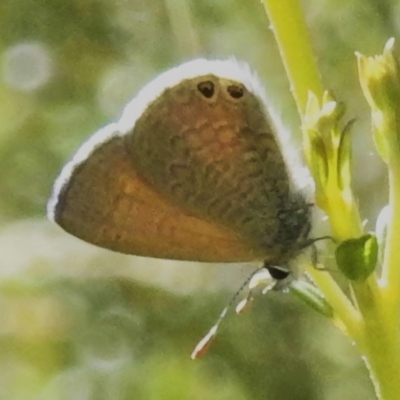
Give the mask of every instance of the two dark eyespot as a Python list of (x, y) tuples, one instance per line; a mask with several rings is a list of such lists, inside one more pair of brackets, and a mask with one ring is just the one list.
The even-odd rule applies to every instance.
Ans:
[[(207, 98), (212, 98), (215, 92), (215, 86), (213, 82), (208, 80), (209, 81), (205, 81), (198, 83), (197, 88), (202, 95)], [(244, 88), (241, 86), (232, 84), (234, 85), (228, 85), (227, 90), (228, 93), (232, 98), (237, 99), (243, 97), (244, 93)]]

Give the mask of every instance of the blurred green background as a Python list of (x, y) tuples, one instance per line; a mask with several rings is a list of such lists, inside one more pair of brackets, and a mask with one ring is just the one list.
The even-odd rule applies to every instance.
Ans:
[[(1, 0), (0, 8), (0, 400), (65, 400), (192, 399), (239, 400), (248, 399), (299, 400), (374, 399), (367, 372), (351, 342), (327, 321), (286, 293), (271, 293), (258, 301), (251, 311), (241, 316), (227, 318), (216, 341), (205, 358), (193, 363), (189, 357), (194, 346), (210, 327), (230, 297), (254, 267), (246, 265), (208, 265), (147, 259), (116, 254), (86, 244), (70, 236), (46, 220), (45, 207), (54, 180), (63, 164), (84, 139), (104, 124), (117, 118), (124, 104), (149, 80), (163, 70), (197, 56), (220, 58), (234, 56), (249, 63), (261, 76), (276, 112), (292, 132), (293, 140), (299, 142), (299, 121), (268, 22), (260, 0), (237, 0)], [(380, 53), (387, 39), (399, 33), (400, 2), (391, 0), (308, 0), (303, 5), (312, 42), (325, 85), (347, 104), (347, 117), (358, 119), (353, 131), (354, 153), (354, 186), (368, 229), (373, 229), (376, 217), (387, 198), (386, 172), (373, 147), (369, 131), (369, 115), (357, 82), (355, 50), (370, 55)]]

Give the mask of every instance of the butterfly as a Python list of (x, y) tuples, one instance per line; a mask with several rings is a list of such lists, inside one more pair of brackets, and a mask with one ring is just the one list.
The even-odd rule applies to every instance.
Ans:
[(285, 148), (272, 123), (262, 85), (247, 65), (233, 60), (216, 60), (196, 59), (166, 71), (145, 86), (126, 106), (119, 121), (103, 127), (87, 140), (64, 167), (56, 180), (47, 209), (48, 217), (69, 233), (89, 243), (118, 252), (157, 258), (210, 262), (229, 262), (262, 261), (267, 266), (281, 266), (287, 264), (313, 241), (308, 238), (311, 227), (310, 203), (294, 179), (289, 160), (285, 159)]

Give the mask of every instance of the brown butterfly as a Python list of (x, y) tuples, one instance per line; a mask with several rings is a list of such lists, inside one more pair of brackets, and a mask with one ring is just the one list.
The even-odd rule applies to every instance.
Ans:
[(62, 170), (54, 186), (53, 193), (48, 205), (48, 216), (69, 233), (88, 242), (117, 252), (158, 258), (212, 262), (264, 261), (266, 266), (282, 266), (292, 259), (305, 247), (313, 242), (308, 237), (311, 225), (310, 205), (302, 191), (297, 187), (283, 154), (283, 145), (275, 132), (268, 114), (265, 96), (257, 79), (246, 66), (233, 60), (215, 61), (198, 59), (166, 71), (144, 87), (126, 107), (119, 121), (102, 128), (86, 141)]

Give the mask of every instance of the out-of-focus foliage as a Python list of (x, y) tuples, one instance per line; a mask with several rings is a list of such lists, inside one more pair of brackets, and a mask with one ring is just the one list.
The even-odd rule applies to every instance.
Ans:
[[(228, 298), (248, 273), (246, 268), (238, 266), (215, 266), (157, 261), (114, 254), (80, 242), (45, 221), (45, 206), (53, 181), (61, 166), (84, 139), (98, 128), (117, 117), (126, 101), (159, 72), (195, 56), (224, 57), (233, 55), (251, 64), (264, 81), (275, 109), (292, 132), (294, 141), (299, 134), (299, 123), (265, 13), (259, 1), (239, 0), (202, 1), (154, 0), (1, 0), (0, 5), (0, 387), (0, 398), (5, 400), (150, 399), (282, 399), (299, 400), (351, 398), (372, 399), (373, 393), (364, 367), (348, 340), (325, 321), (291, 297), (282, 293), (270, 294), (250, 312), (240, 317), (228, 318), (209, 354), (201, 361), (191, 363), (189, 356), (195, 344), (211, 325)], [(400, 2), (385, 0), (314, 0), (304, 2), (305, 14), (325, 85), (347, 104), (349, 118), (358, 118), (354, 127), (355, 189), (365, 216), (373, 221), (386, 199), (385, 171), (373, 149), (366, 106), (358, 86), (354, 50), (370, 55), (378, 52), (390, 36), (396, 36), (399, 30)]]

